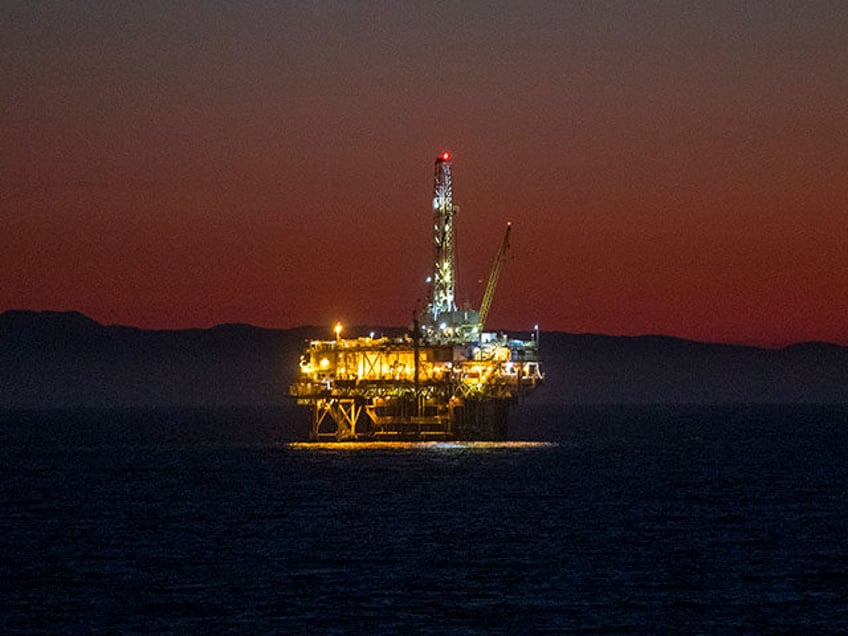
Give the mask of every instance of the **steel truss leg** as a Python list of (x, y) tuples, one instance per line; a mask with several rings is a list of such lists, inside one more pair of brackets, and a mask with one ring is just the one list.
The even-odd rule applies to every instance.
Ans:
[(357, 404), (356, 400), (351, 398), (334, 399), (329, 402), (329, 411), (330, 416), (336, 424), (336, 440), (354, 439), (357, 435), (357, 423), (362, 410), (362, 406)]

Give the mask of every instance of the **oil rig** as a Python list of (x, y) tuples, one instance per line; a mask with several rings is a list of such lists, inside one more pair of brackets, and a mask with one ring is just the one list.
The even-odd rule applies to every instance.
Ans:
[(486, 321), (509, 246), (511, 223), (507, 223), (503, 238), (495, 257), (479, 310), (458, 308), (456, 302), (456, 266), (455, 221), (459, 208), (453, 203), (450, 153), (444, 152), (436, 158), (433, 197), (434, 260), (427, 306), (423, 312), (416, 310), (410, 332), (398, 338), (367, 336), (343, 339), (341, 323), (335, 326), (335, 339), (310, 341), (299, 361), (299, 376), (288, 392), (302, 405), (311, 408), (311, 414), (310, 441), (506, 440), (509, 408), (541, 384), (543, 376), (538, 355), (538, 327), (534, 328), (530, 340), (512, 339), (503, 334), (485, 331)]

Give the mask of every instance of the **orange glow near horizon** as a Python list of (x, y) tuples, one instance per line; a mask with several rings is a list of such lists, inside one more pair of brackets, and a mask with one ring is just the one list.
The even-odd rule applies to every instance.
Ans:
[[(0, 156), (0, 309), (76, 310), (102, 323), (171, 330), (237, 322), (272, 328), (325, 325), (406, 326), (429, 292), (423, 281), (431, 273), (433, 158), (451, 160), (457, 232), (457, 305), (478, 307), (506, 219), (516, 224), (487, 323), (493, 328), (621, 335), (662, 334), (705, 341), (768, 345), (817, 340), (848, 344), (848, 153), (846, 95), (848, 23), (839, 3), (771, 3), (768, 9), (662, 3), (639, 9), (554, 2), (484, 8), (456, 3), (431, 21), (402, 4), (375, 12), (355, 4), (321, 7), (185, 2), (178, 9), (154, 1), (96, 14), (73, 2), (50, 8), (13, 2), (0, 24), (10, 96), (0, 115), (4, 151)], [(432, 43), (443, 39), (450, 24), (451, 55), (434, 58)]]

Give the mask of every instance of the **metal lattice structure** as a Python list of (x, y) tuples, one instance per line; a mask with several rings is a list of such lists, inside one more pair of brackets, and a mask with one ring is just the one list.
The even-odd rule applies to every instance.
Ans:
[(450, 154), (445, 152), (436, 159), (435, 167), (433, 203), (434, 242), (434, 270), (432, 280), (432, 298), (428, 310), (433, 322), (437, 323), (441, 315), (456, 312), (456, 264), (454, 219), (459, 208), (453, 205)]
[(469, 440), (502, 439), (506, 437), (506, 417), (511, 404), (533, 391), (543, 378), (537, 354), (536, 340), (524, 341), (488, 334), (480, 343), (427, 344), (412, 338), (381, 338), (363, 337), (311, 342), (301, 357), (299, 381), (290, 387), (290, 394), (312, 410), (311, 440), (465, 439)]
[(479, 321), (481, 330), (484, 328), (488, 315), (497, 285), (502, 267), (509, 247), (509, 238), (511, 230), (511, 223), (507, 223), (505, 234), (495, 258), (479, 311)]

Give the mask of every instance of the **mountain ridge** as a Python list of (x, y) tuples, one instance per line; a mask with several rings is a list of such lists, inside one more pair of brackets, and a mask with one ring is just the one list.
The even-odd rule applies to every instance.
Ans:
[[(305, 340), (330, 337), (327, 327), (304, 326), (287, 329), (275, 329), (231, 322), (207, 328), (164, 330), (102, 324), (78, 312), (10, 310), (0, 314), (0, 408), (122, 407), (173, 406), (202, 407), (279, 405), (288, 402), (287, 388), (296, 375), (298, 358)], [(830, 342), (801, 342), (774, 349), (749, 345), (699, 342), (665, 335), (623, 336), (542, 332), (539, 340), (546, 384), (530, 399), (541, 403), (714, 404), (757, 403), (848, 403), (848, 348)], [(403, 330), (387, 327), (381, 331), (395, 335)], [(348, 333), (368, 332), (353, 326)]]

